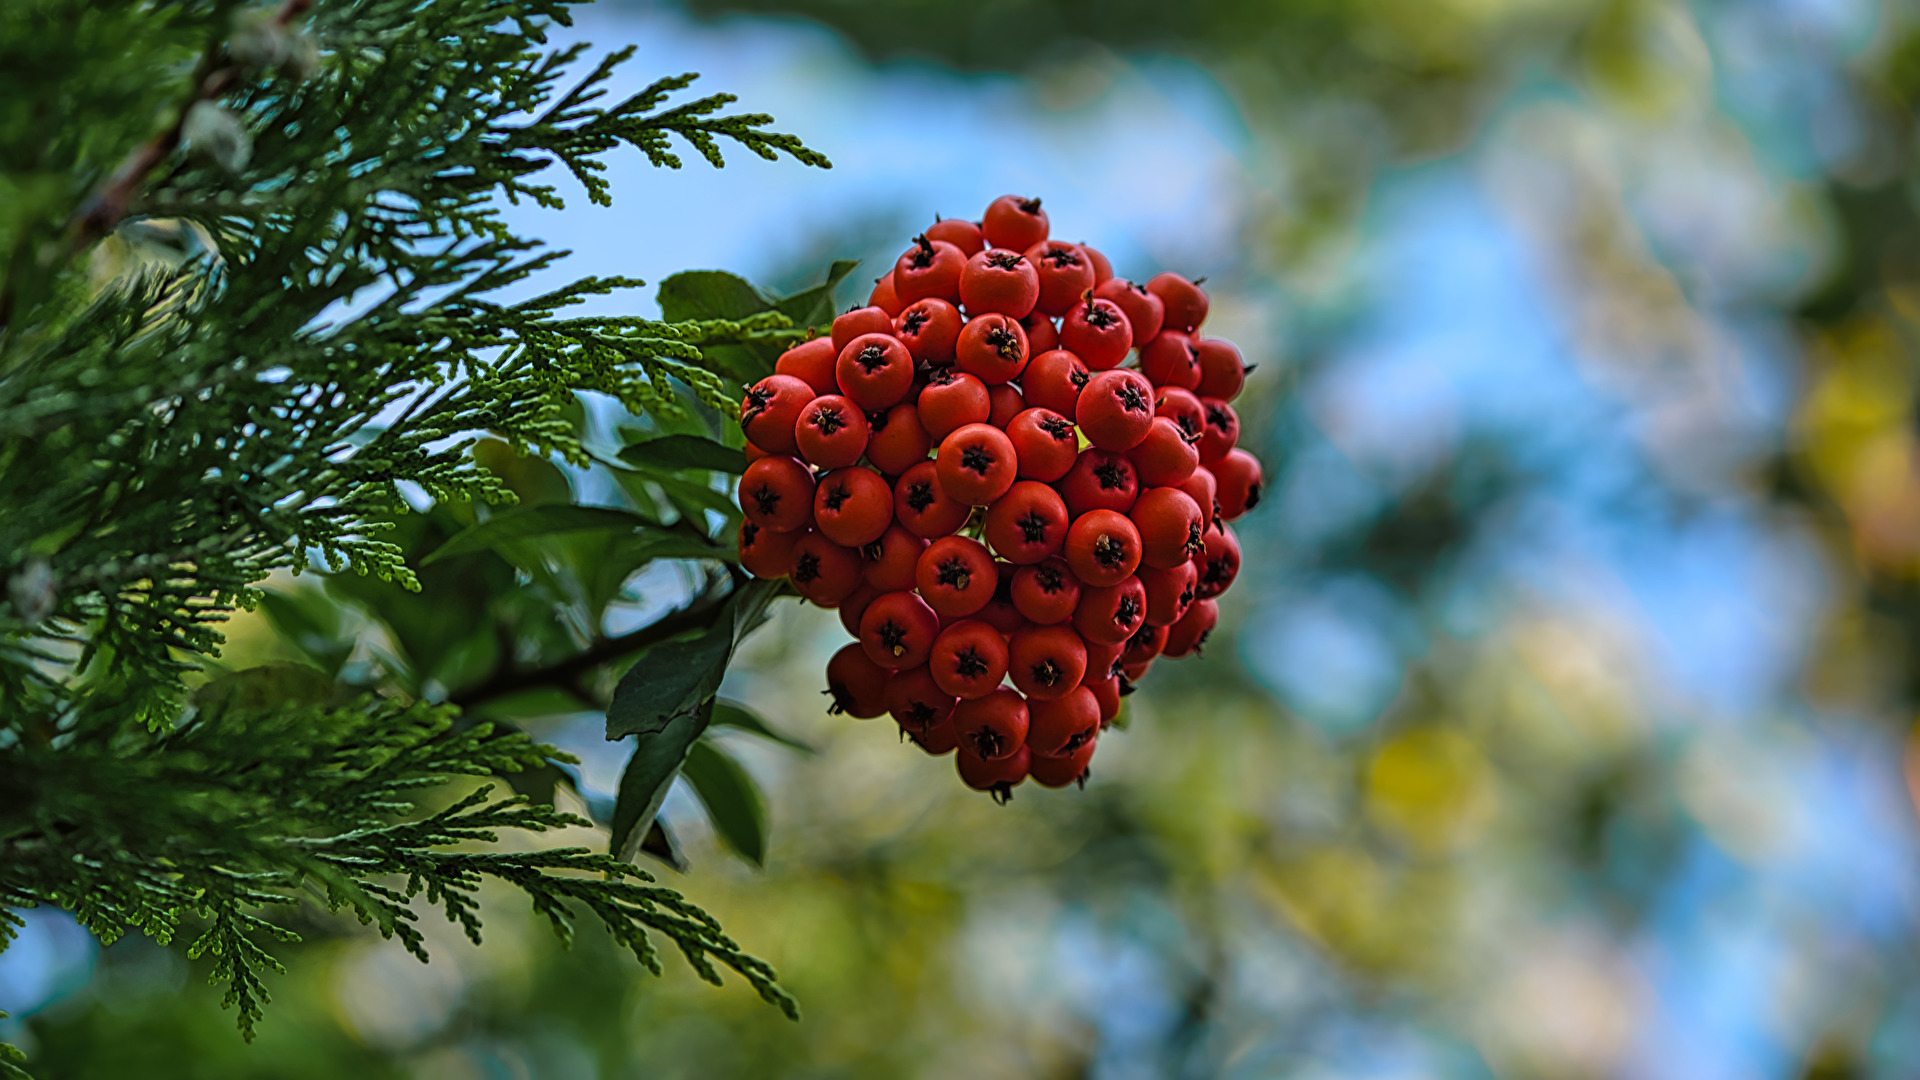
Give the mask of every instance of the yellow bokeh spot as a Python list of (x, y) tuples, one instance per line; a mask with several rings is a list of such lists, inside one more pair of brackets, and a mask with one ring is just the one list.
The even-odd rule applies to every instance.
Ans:
[(1495, 778), (1476, 744), (1455, 729), (1425, 725), (1400, 732), (1381, 745), (1368, 764), (1366, 775), (1366, 807), (1370, 822), (1404, 846), (1420, 854), (1439, 854), (1470, 845), (1483, 831), (1495, 803)]

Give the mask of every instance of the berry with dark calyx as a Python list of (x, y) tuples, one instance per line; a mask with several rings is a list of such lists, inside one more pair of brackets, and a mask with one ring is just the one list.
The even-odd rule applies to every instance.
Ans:
[(955, 751), (960, 743), (950, 715), (925, 729), (917, 731), (902, 725), (902, 738), (910, 741), (930, 756), (941, 756)]
[(961, 780), (969, 788), (987, 793), (997, 805), (1005, 805), (1013, 800), (1013, 789), (1027, 778), (1031, 753), (1023, 746), (1003, 760), (985, 760), (970, 751), (963, 741), (955, 760)]
[(741, 565), (757, 578), (768, 579), (786, 577), (791, 567), (792, 549), (802, 534), (798, 531), (780, 532), (765, 527), (751, 520), (743, 519), (738, 530), (738, 547)]
[(863, 580), (882, 592), (894, 592), (914, 589), (916, 582), (915, 576), (918, 557), (929, 543), (897, 523), (891, 525), (879, 539), (863, 547), (860, 552), (863, 562)]
[(1017, 458), (1012, 444), (1004, 432), (988, 424), (975, 423), (965, 425), (948, 434), (941, 442), (935, 458), (937, 472), (942, 490), (954, 499), (976, 506), (988, 505), (1008, 491), (1017, 477)]
[(870, 426), (863, 411), (848, 399), (837, 394), (827, 394), (813, 399), (802, 411), (796, 424), (795, 439), (801, 457), (817, 468), (836, 469), (852, 465), (865, 453), (870, 434)]
[(1205, 424), (1205, 410), (1200, 398), (1190, 391), (1177, 387), (1158, 387), (1155, 402), (1155, 413), (1157, 417), (1163, 417), (1173, 420), (1183, 435), (1191, 439), (1199, 439)]
[(815, 494), (813, 512), (815, 527), (831, 541), (844, 547), (858, 548), (880, 539), (893, 520), (893, 492), (891, 486), (875, 472), (858, 466), (834, 470), (820, 477)]
[(1004, 431), (1014, 418), (1026, 409), (1024, 398), (1017, 388), (1009, 384), (1002, 384), (989, 387), (990, 411), (987, 423)]
[(1201, 402), (1203, 411), (1203, 426), (1197, 448), (1201, 463), (1209, 465), (1219, 461), (1235, 448), (1240, 432), (1240, 423), (1236, 412), (1225, 400), (1217, 398), (1202, 398)]
[(1071, 514), (1078, 517), (1098, 508), (1124, 513), (1130, 510), (1136, 501), (1140, 488), (1137, 471), (1125, 454), (1090, 448), (1080, 453), (1073, 467), (1060, 483), (1059, 488)]
[(1209, 533), (1225, 528), (1224, 523), (1215, 519), (1218, 506), (1216, 481), (1211, 471), (1203, 466), (1195, 469), (1193, 474), (1184, 482), (1176, 486), (1187, 493), (1202, 511), (1203, 531)]
[(1038, 351), (1038, 345), (1029, 341), (1036, 350), (1021, 378), (1022, 391), (1029, 407), (1044, 407), (1069, 418), (1074, 416), (1081, 391), (1091, 376), (1086, 365), (1071, 352), (1061, 349)]
[(1039, 199), (1006, 194), (987, 206), (981, 225), (985, 242), (991, 247), (1023, 251), (1047, 238), (1050, 228), (1049, 221)]
[(1068, 533), (1069, 517), (1065, 504), (1053, 489), (1037, 481), (1023, 480), (1017, 482), (988, 508), (982, 533), (990, 548), (1011, 564), (1026, 565), (1040, 562), (1059, 550)]
[[(993, 692), (1007, 674), (1008, 654), (1004, 636), (985, 622), (974, 619), (964, 619), (947, 626), (935, 639), (928, 662), (929, 671), (936, 684), (944, 691), (964, 700), (977, 699)], [(960, 732), (964, 741), (969, 733), (963, 724)]]
[(1218, 611), (1216, 601), (1209, 599), (1195, 600), (1185, 616), (1170, 627), (1162, 654), (1173, 659), (1202, 651), (1207, 638), (1218, 622)]
[(1096, 286), (1094, 293), (1095, 297), (1113, 302), (1127, 315), (1132, 331), (1132, 345), (1137, 348), (1154, 339), (1163, 328), (1165, 310), (1163, 301), (1145, 287), (1117, 277)]
[[(1144, 622), (1145, 606), (1144, 588), (1137, 578), (1129, 577), (1115, 585), (1083, 588), (1072, 626), (1089, 645), (1117, 645), (1129, 639)], [(1090, 674), (1098, 674), (1098, 669), (1090, 669)]]
[(852, 309), (836, 317), (832, 322), (831, 337), (837, 357), (855, 337), (876, 333), (891, 336), (894, 328), (893, 315), (880, 306)]
[(841, 393), (867, 412), (885, 410), (900, 402), (912, 387), (915, 369), (914, 360), (904, 344), (892, 335), (890, 320), (887, 333), (867, 333), (854, 338), (841, 350), (836, 362), (836, 379)]
[(769, 456), (749, 464), (744, 472), (739, 486), (738, 497), (746, 520), (775, 532), (795, 532), (811, 525), (815, 493), (815, 481), (812, 473), (802, 462), (788, 456)]
[(1087, 739), (1073, 752), (1063, 755), (1046, 755), (1030, 749), (1029, 774), (1036, 783), (1045, 787), (1058, 789), (1077, 784), (1083, 788), (1091, 773), (1090, 764), (1097, 747), (1097, 732), (1101, 724), (1100, 707), (1096, 699), (1095, 709), (1096, 723), (1096, 737)]
[(971, 617), (987, 624), (1007, 637), (1027, 627), (1029, 623), (1012, 602), (1011, 585), (1012, 579), (1018, 568), (1010, 563), (997, 561), (995, 565), (996, 583), (994, 595), (985, 606)]
[(1083, 243), (1075, 245), (1080, 248), (1094, 270), (1094, 283), (1096, 288), (1100, 285), (1114, 278), (1114, 272), (1110, 260), (1101, 252)]
[(1128, 637), (1122, 637), (1107, 641), (1086, 640), (1088, 655), (1087, 675), (1083, 680), (1083, 684), (1111, 677), (1119, 672), (1122, 665), (1121, 660)]
[(1198, 386), (1200, 378), (1198, 352), (1189, 336), (1178, 331), (1166, 330), (1140, 348), (1140, 372), (1157, 386), (1175, 386), (1190, 390)]
[(993, 248), (978, 253), (969, 258), (960, 278), (959, 287), (961, 305), (970, 316), (977, 317), (987, 314), (1000, 314), (1016, 320), (1028, 317), (1033, 311), (1040, 292), (1038, 273), (1032, 263), (1017, 251)]
[(1116, 719), (1120, 711), (1122, 696), (1119, 676), (1110, 676), (1104, 679), (1088, 681), (1082, 685), (1094, 694), (1100, 710), (1100, 724), (1103, 730)]
[(1147, 486), (1176, 486), (1188, 479), (1199, 465), (1200, 454), (1198, 449), (1182, 432), (1173, 420), (1163, 417), (1155, 417), (1146, 437), (1127, 454), (1134, 464), (1141, 484)]
[(1235, 520), (1258, 504), (1261, 492), (1262, 476), (1260, 463), (1253, 455), (1242, 449), (1236, 448), (1208, 466), (1215, 477), (1218, 489), (1219, 516), (1227, 521)]
[(748, 440), (769, 454), (792, 454), (796, 449), (794, 428), (801, 412), (816, 396), (812, 387), (795, 376), (775, 374), (762, 379), (749, 388), (743, 397), (739, 419), (743, 432)]
[(869, 417), (870, 434), (866, 450), (868, 461), (886, 475), (897, 477), (915, 465), (927, 460), (934, 441), (922, 424), (917, 407), (903, 402), (882, 413), (876, 413)]
[(1030, 355), (1036, 355), (1059, 347), (1059, 332), (1052, 319), (1040, 312), (1033, 312), (1019, 321), (1028, 338)]
[(955, 354), (955, 347), (964, 321), (953, 304), (940, 297), (924, 297), (907, 306), (895, 320), (895, 334), (907, 347), (910, 353), (919, 363), (936, 367), (952, 364)]
[(953, 244), (931, 239), (923, 233), (897, 260), (892, 273), (894, 293), (899, 301), (908, 305), (924, 298), (935, 297), (953, 303), (958, 303), (960, 275), (969, 257)]
[(1063, 556), (1074, 574), (1087, 586), (1112, 586), (1130, 578), (1141, 561), (1141, 538), (1135, 523), (1126, 516), (1111, 510), (1092, 510), (1073, 520), (1067, 532)]
[(1138, 684), (1145, 678), (1152, 666), (1153, 660), (1149, 659), (1126, 665), (1122, 672), (1123, 679), (1137, 689)]
[(909, 734), (923, 733), (950, 718), (958, 699), (942, 690), (934, 682), (928, 669), (923, 665), (910, 669), (897, 671), (888, 682), (885, 698), (888, 713)]
[(1064, 623), (1072, 617), (1080, 596), (1081, 584), (1064, 561), (1056, 556), (1035, 564), (1021, 567), (1014, 575), (1010, 588), (1011, 600), (1022, 616), (1033, 623), (1041, 625)]
[(809, 531), (794, 544), (792, 565), (788, 577), (795, 591), (804, 598), (823, 608), (835, 607), (852, 595), (864, 584), (861, 574), (861, 562), (856, 550), (834, 544), (820, 533)]
[(1195, 596), (1202, 599), (1216, 598), (1233, 584), (1241, 565), (1241, 548), (1232, 530), (1223, 525), (1220, 529), (1206, 534), (1203, 551), (1193, 560), (1197, 571)]
[(1201, 373), (1197, 391), (1200, 396), (1230, 400), (1237, 397), (1243, 387), (1247, 368), (1239, 351), (1232, 343), (1221, 339), (1205, 338), (1195, 342)]
[(836, 609), (842, 624), (849, 635), (857, 639), (860, 635), (860, 621), (866, 609), (874, 599), (881, 595), (881, 591), (863, 581), (852, 593), (839, 603)]
[(990, 387), (1014, 381), (1020, 377), (1030, 357), (1025, 332), (1016, 319), (1000, 314), (976, 315), (964, 325), (956, 344), (955, 363), (961, 370), (975, 375)]
[(1028, 626), (1008, 636), (1009, 676), (1017, 689), (1031, 701), (1044, 701), (1064, 697), (1078, 687), (1086, 672), (1086, 647), (1084, 641), (1069, 627), (1063, 625)]
[(868, 301), (868, 307), (877, 307), (891, 316), (897, 316), (904, 306), (902, 302), (895, 293), (892, 274), (890, 273), (876, 279)]
[[(1138, 669), (1160, 655), (1168, 636), (1168, 626), (1145, 623), (1125, 644), (1121, 659), (1123, 669)], [(1139, 675), (1128, 674), (1129, 681), (1139, 681)]]
[(1093, 266), (1077, 245), (1060, 240), (1046, 240), (1023, 250), (1027, 260), (1034, 265), (1039, 280), (1039, 294), (1035, 310), (1053, 318), (1065, 315), (1095, 285)]
[(858, 637), (869, 658), (881, 667), (894, 670), (920, 667), (928, 662), (934, 641), (940, 632), (939, 618), (923, 598), (909, 590), (882, 594), (869, 603), (860, 619)]
[(936, 462), (923, 461), (907, 469), (896, 482), (894, 488), (894, 518), (911, 533), (930, 540), (950, 535), (965, 525), (971, 514), (971, 505), (948, 497), (939, 483)]
[(921, 422), (936, 443), (963, 425), (989, 422), (991, 415), (991, 396), (986, 385), (972, 374), (949, 368), (935, 371), (916, 402)]
[(968, 258), (984, 249), (986, 243), (980, 227), (977, 223), (957, 218), (936, 218), (935, 224), (926, 230), (926, 236), (931, 240), (952, 244)]
[(1187, 561), (1203, 550), (1203, 520), (1198, 506), (1189, 495), (1176, 487), (1160, 486), (1144, 490), (1128, 517), (1136, 528), (1141, 550), (1141, 562), (1150, 567), (1167, 570)]
[(799, 378), (817, 394), (839, 394), (835, 371), (838, 352), (828, 337), (817, 337), (786, 350), (776, 361), (774, 373)]
[(1152, 626), (1168, 626), (1180, 619), (1198, 596), (1199, 565), (1192, 560), (1167, 569), (1160, 569), (1143, 566), (1135, 573), (1142, 583), (1146, 595), (1145, 623)]
[(1078, 398), (1074, 419), (1089, 441), (1101, 450), (1127, 451), (1145, 438), (1154, 418), (1154, 387), (1140, 373), (1129, 370), (1109, 370), (1093, 374)]
[(1008, 759), (1025, 746), (1029, 725), (1029, 705), (1019, 694), (1006, 688), (997, 688), (972, 698), (961, 697), (952, 717), (963, 752), (987, 761)]
[(985, 546), (968, 537), (948, 536), (933, 541), (916, 559), (915, 584), (922, 596), (938, 614), (947, 619), (967, 617), (979, 611), (992, 599), (997, 587), (998, 575), (994, 561)]
[(1101, 721), (1100, 705), (1093, 691), (1077, 684), (1066, 693), (1047, 699), (1028, 699), (1029, 723), (1025, 744), (1037, 755), (1055, 756), (1074, 754), (1097, 739)]
[(1066, 312), (1060, 325), (1059, 334), (1061, 346), (1081, 358), (1090, 370), (1105, 370), (1115, 367), (1123, 361), (1132, 347), (1132, 329), (1124, 311), (1111, 301), (1094, 297), (1090, 291), (1085, 298)]
[(891, 673), (872, 662), (858, 643), (849, 643), (832, 657), (826, 668), (827, 692), (830, 699), (828, 713), (836, 715), (844, 714), (859, 719), (870, 719), (886, 714), (886, 690)]
[(1209, 300), (1196, 281), (1191, 281), (1176, 273), (1164, 272), (1157, 275), (1147, 283), (1147, 290), (1160, 298), (1165, 308), (1164, 328), (1189, 333), (1194, 332), (1204, 321), (1209, 311)]
[(1079, 456), (1077, 429), (1073, 423), (1050, 408), (1028, 408), (1011, 419), (1005, 429), (1018, 460), (1018, 475), (1022, 478), (1050, 483), (1061, 479), (1070, 472)]

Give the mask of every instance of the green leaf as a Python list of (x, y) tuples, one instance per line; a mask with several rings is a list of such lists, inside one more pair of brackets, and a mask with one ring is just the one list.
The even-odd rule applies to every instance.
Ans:
[(605, 529), (634, 530), (652, 523), (646, 518), (624, 509), (563, 504), (543, 504), (513, 507), (499, 512), (457, 534), (419, 562), (422, 567), (452, 556), (493, 549), (506, 542), (561, 533)]
[(635, 555), (650, 559), (673, 559), (704, 558), (738, 562), (739, 555), (738, 549), (729, 544), (718, 544), (702, 540), (678, 531), (656, 531), (649, 532), (641, 538), (633, 550)]
[(277, 662), (239, 670), (213, 679), (195, 690), (194, 700), (203, 715), (212, 716), (231, 710), (260, 711), (289, 706), (325, 704), (332, 699), (336, 688), (330, 675), (306, 664)]
[(638, 848), (639, 852), (652, 856), (677, 871), (684, 873), (689, 869), (690, 864), (680, 847), (676, 837), (664, 819), (656, 815)]
[(772, 309), (774, 305), (746, 280), (728, 272), (708, 270), (683, 272), (672, 275), (660, 283), (657, 296), (664, 320), (671, 322), (702, 319), (722, 319), (735, 320)]
[(714, 440), (687, 434), (677, 434), (634, 443), (621, 450), (620, 458), (631, 464), (663, 469), (693, 468), (736, 474), (743, 473), (747, 463), (743, 451), (725, 446)]
[(642, 736), (622, 776), (612, 822), (610, 850), (621, 859), (631, 859), (647, 834), (636, 826), (655, 819), (673, 778), (692, 746), (710, 722), (712, 709), (708, 706), (676, 716), (650, 737)]
[(772, 727), (759, 715), (741, 704), (723, 699), (717, 699), (715, 705), (712, 722), (715, 727), (730, 727), (757, 735), (809, 755), (816, 753), (815, 749), (809, 744)]
[(681, 770), (706, 809), (719, 837), (733, 851), (757, 866), (764, 866), (768, 823), (765, 802), (758, 785), (737, 761), (709, 740), (701, 738), (691, 746)]
[(825, 283), (780, 299), (774, 304), (775, 309), (788, 316), (796, 327), (815, 327), (830, 324), (835, 314), (833, 294), (837, 287), (859, 265), (857, 260), (838, 260), (831, 264)]

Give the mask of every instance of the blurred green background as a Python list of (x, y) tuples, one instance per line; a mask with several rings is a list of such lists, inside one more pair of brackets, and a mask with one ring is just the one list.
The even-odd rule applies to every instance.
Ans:
[[(1920, 1074), (1916, 699), (1920, 699), (1920, 495), (1914, 414), (1920, 287), (1914, 104), (1920, 96), (1920, 10), (1873, 0), (1203, 0), (752, 0), (599, 4), (564, 38), (640, 47), (626, 83), (692, 68), (834, 158), (830, 174), (744, 160), (719, 173), (614, 167), (615, 209), (511, 210), (516, 226), (575, 251), (564, 275), (730, 268), (779, 291), (817, 281), (832, 258), (862, 258), (842, 306), (935, 214), (971, 216), (1006, 191), (1043, 196), (1059, 236), (1096, 243), (1137, 279), (1164, 267), (1210, 278), (1217, 333), (1261, 364), (1243, 399), (1244, 438), (1267, 462), (1270, 495), (1240, 527), (1248, 561), (1205, 658), (1158, 665), (1080, 792), (1022, 788), (999, 809), (876, 722), (825, 716), (821, 668), (842, 637), (835, 615), (783, 601), (725, 687), (813, 753), (735, 731), (719, 739), (765, 787), (770, 841), (762, 870), (722, 846), (690, 789), (665, 808), (690, 869), (659, 871), (777, 967), (807, 1014), (793, 1026), (737, 985), (713, 991), (679, 967), (656, 981), (589, 934), (567, 953), (509, 897), (491, 909), (483, 948), (429, 917), (430, 966), (352, 925), (309, 912), (257, 1044), (241, 1044), (199, 965), (137, 939), (102, 950), (60, 913), (40, 912), (0, 962), (0, 1006), (43, 1077), (804, 1078), (1909, 1077)], [(353, 580), (275, 582), (283, 598), (233, 626), (229, 665), (293, 659), (353, 681), (457, 700), (499, 662), (577, 640), (581, 613), (617, 633), (677, 605), (700, 584), (691, 563), (567, 589), (619, 560), (579, 539), (512, 563), (454, 559), (417, 599)], [(591, 688), (480, 704), (583, 756), (574, 801), (607, 798), (627, 749), (607, 744)], [(621, 497), (613, 473), (499, 460), (524, 495), (605, 503)], [(416, 555), (459, 526), (455, 512), (406, 518)], [(619, 423), (588, 401), (582, 424)]]

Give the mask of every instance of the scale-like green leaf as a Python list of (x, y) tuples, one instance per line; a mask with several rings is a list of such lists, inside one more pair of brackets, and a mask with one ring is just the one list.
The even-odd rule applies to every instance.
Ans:
[(624, 509), (563, 504), (543, 504), (530, 506), (517, 506), (501, 511), (455, 535), (419, 562), (422, 567), (452, 556), (491, 549), (505, 542), (560, 533), (605, 529), (637, 529), (651, 524), (646, 518)]
[(706, 809), (720, 839), (733, 851), (757, 866), (764, 865), (768, 825), (765, 801), (757, 784), (739, 763), (710, 740), (700, 739), (691, 746), (681, 770)]

